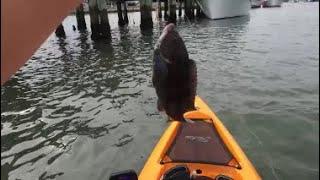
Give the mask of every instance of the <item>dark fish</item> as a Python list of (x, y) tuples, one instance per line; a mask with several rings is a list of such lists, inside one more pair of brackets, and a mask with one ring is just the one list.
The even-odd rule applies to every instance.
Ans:
[(158, 108), (159, 112), (164, 110), (169, 117), (175, 120), (184, 121), (183, 114), (188, 111), (195, 109), (194, 102), (196, 94), (197, 78), (197, 71), (195, 62), (189, 58), (187, 50), (182, 39), (176, 30), (174, 24), (168, 24), (164, 29), (155, 47), (153, 61), (153, 74), (152, 78), (153, 86), (155, 87), (158, 98)]

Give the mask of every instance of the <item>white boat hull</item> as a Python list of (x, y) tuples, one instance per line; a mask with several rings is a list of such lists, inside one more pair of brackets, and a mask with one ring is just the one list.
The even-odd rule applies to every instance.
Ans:
[(251, 7), (250, 2), (250, 0), (197, 0), (198, 3), (201, 9), (206, 16), (211, 19), (219, 19), (232, 17), (248, 15)]

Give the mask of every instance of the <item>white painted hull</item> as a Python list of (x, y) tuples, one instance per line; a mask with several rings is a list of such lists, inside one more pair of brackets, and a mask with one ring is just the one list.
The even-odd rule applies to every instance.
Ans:
[(198, 4), (199, 4), (201, 9), (206, 16), (211, 19), (219, 19), (232, 17), (248, 15), (251, 7), (250, 2), (250, 0), (197, 0)]

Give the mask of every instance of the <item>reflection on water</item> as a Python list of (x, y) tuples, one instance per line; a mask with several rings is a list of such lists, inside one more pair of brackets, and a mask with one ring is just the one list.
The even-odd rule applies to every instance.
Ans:
[[(92, 41), (90, 37), (90, 29), (80, 33), (72, 30), (72, 25), (76, 22), (74, 16), (67, 17), (64, 22), (67, 39), (59, 39), (52, 35), (17, 74), (1, 88), (1, 178), (9, 179), (106, 179), (111, 172), (127, 169), (140, 170), (162, 132), (167, 125), (165, 119), (156, 111), (156, 96), (151, 84), (152, 49), (165, 23), (156, 21), (153, 30), (141, 33), (139, 26), (139, 14), (133, 12), (129, 17), (130, 25), (119, 29), (112, 13), (110, 17), (112, 39), (108, 41)], [(178, 18), (178, 30), (184, 39), (191, 58), (197, 62), (198, 70), (198, 92), (218, 114), (246, 152), (264, 179), (317, 179), (319, 175), (318, 157), (319, 91), (319, 80), (317, 75), (319, 71), (318, 33), (319, 29), (317, 9), (319, 3), (286, 4), (281, 8), (252, 10), (250, 16), (214, 21), (204, 19), (191, 21)]]

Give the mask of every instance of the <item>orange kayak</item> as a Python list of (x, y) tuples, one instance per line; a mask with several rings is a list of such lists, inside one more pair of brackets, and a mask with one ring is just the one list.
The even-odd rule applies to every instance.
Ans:
[(188, 172), (196, 177), (197, 176), (205, 177), (208, 179), (226, 180), (230, 179), (237, 180), (259, 180), (261, 178), (252, 164), (235, 140), (216, 115), (205, 103), (201, 98), (197, 96), (195, 101), (195, 105), (197, 110), (185, 113), (184, 116), (189, 122), (182, 122), (172, 121), (153, 150), (139, 176), (138, 180), (158, 180), (162, 178), (176, 167), (182, 166), (188, 169)]

